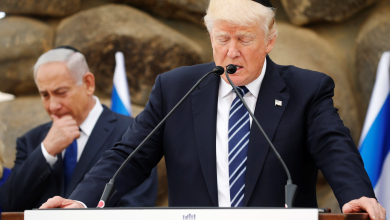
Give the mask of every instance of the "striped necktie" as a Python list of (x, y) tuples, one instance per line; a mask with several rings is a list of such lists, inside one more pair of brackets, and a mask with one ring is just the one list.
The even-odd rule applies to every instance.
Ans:
[(64, 158), (63, 162), (64, 172), (64, 189), (65, 193), (66, 193), (68, 186), (74, 172), (74, 170), (77, 164), (77, 140), (75, 139), (66, 149)]
[[(230, 110), (228, 135), (229, 139), (229, 153), (228, 157), (229, 161), (229, 179), (230, 193), (231, 207), (242, 207), (243, 203), (245, 184), (245, 176), (247, 156), (248, 145), (249, 141), (250, 127), (250, 117), (245, 107), (241, 101), (238, 96), (233, 100)], [(241, 87), (237, 87), (242, 97), (249, 91), (245, 86)]]

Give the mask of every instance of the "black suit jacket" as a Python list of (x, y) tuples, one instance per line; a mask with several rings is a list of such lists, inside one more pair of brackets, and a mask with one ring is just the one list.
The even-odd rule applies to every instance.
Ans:
[[(63, 164), (61, 154), (57, 155), (58, 160), (52, 169), (44, 157), (42, 153), (40, 145), (46, 136), (52, 125), (52, 122), (41, 125), (31, 130), (21, 137), (17, 139), (17, 151), (15, 163), (10, 176), (4, 184), (0, 188), (0, 204), (4, 211), (22, 211), (28, 209), (37, 208), (48, 199), (54, 196), (59, 195), (63, 197), (68, 197), (78, 183), (82, 181), (85, 175), (101, 157), (104, 152), (113, 146), (116, 142), (120, 141), (123, 134), (135, 119), (115, 113), (103, 105), (104, 109), (92, 131), (70, 181), (67, 192), (64, 194), (63, 173)], [(154, 206), (156, 201), (157, 191), (157, 174), (155, 169), (152, 175), (138, 188), (122, 199), (113, 200), (108, 206), (113, 206), (115, 202), (118, 206)], [(92, 206), (97, 206), (97, 203)], [(101, 192), (96, 193), (101, 194)]]
[[(363, 196), (374, 197), (372, 186), (363, 166), (362, 160), (350, 136), (349, 131), (344, 125), (333, 105), (334, 83), (330, 77), (321, 73), (297, 68), (293, 66), (281, 66), (274, 63), (267, 57), (266, 73), (259, 92), (255, 110), (255, 116), (281, 155), (290, 170), (293, 182), (300, 187), (294, 205), (298, 207), (316, 207), (316, 185), (318, 169), (321, 169), (325, 177), (330, 184), (341, 206), (353, 199)], [(118, 196), (135, 187), (145, 179), (147, 174), (164, 155), (166, 163), (169, 189), (169, 206), (218, 206), (217, 172), (216, 165), (216, 127), (218, 92), (220, 77), (211, 74), (192, 93), (143, 147), (126, 168), (117, 182)], [(137, 116), (119, 144), (107, 152), (75, 190), (70, 198), (93, 204), (100, 198), (90, 196), (103, 189), (105, 183), (127, 155), (137, 146), (197, 81), (216, 66), (213, 62), (189, 67), (181, 67), (158, 76), (144, 111)], [(257, 127), (252, 124), (248, 152), (244, 199), (244, 206), (273, 207), (284, 207), (284, 187), (287, 181), (287, 176), (276, 156)], [(282, 106), (275, 106), (275, 100), (282, 100)]]

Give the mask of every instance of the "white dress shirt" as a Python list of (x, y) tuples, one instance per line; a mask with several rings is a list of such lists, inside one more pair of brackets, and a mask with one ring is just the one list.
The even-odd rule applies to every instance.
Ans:
[[(230, 110), (231, 105), (233, 101), (236, 97), (236, 93), (233, 90), (230, 84), (221, 79), (220, 81), (218, 99), (217, 116), (216, 139), (216, 153), (217, 171), (217, 175), (218, 197), (219, 207), (231, 207), (230, 198), (229, 175), (228, 152), (228, 126)], [(266, 59), (265, 61), (260, 76), (252, 82), (246, 86), (249, 91), (243, 98), (247, 103), (252, 112), (254, 112), (257, 100), (257, 97), (265, 74), (266, 66)], [(250, 115), (250, 126), (252, 123), (252, 118)]]
[[(95, 100), (95, 104), (93, 108), (89, 113), (87, 117), (82, 123), (80, 126), (80, 136), (77, 140), (77, 162), (78, 162), (84, 149), (87, 142), (91, 134), (94, 127), (100, 116), (103, 111), (103, 108), (99, 100), (96, 96), (93, 96), (94, 100)], [(59, 159), (55, 156), (50, 155), (45, 148), (42, 141), (41, 145), (41, 149), (44, 156), (47, 162), (52, 168), (57, 161)], [(66, 150), (65, 148), (62, 152), (62, 156), (64, 156)]]

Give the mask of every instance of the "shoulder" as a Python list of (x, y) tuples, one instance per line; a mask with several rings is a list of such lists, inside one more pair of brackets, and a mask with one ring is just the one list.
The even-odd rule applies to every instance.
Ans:
[(101, 115), (100, 116), (101, 119), (102, 117), (110, 123), (112, 123), (116, 125), (114, 126), (128, 127), (132, 122), (133, 124), (134, 119), (131, 117), (116, 113), (109, 109), (107, 106), (103, 105), (103, 111)]
[(290, 65), (286, 66), (280, 65), (275, 64), (275, 67), (280, 76), (287, 87), (296, 91), (305, 90), (307, 93), (311, 91), (316, 92), (319, 87), (324, 86), (330, 89), (334, 89), (334, 82), (332, 78), (324, 73), (319, 72), (311, 70), (305, 69)]
[(171, 82), (174, 83), (182, 83), (191, 82), (199, 80), (202, 76), (208, 72), (212, 71), (215, 66), (215, 62), (211, 62), (209, 63), (201, 64), (190, 66), (182, 66), (164, 73), (159, 76), (160, 77), (162, 82), (167, 83)]

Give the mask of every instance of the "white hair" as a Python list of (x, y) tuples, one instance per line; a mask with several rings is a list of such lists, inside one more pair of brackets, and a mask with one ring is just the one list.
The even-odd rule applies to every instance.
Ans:
[(259, 26), (263, 31), (266, 38), (266, 43), (270, 40), (277, 37), (278, 32), (275, 21), (275, 9), (273, 8), (266, 7), (259, 3), (252, 0), (210, 0), (209, 4), (204, 21), (206, 26), (209, 33), (211, 33), (213, 28), (214, 23), (222, 21), (228, 22), (232, 24), (241, 26), (252, 27)]
[(37, 61), (34, 66), (34, 78), (36, 82), (37, 72), (40, 66), (47, 63), (56, 62), (63, 62), (67, 67), (70, 73), (75, 80), (78, 85), (81, 85), (83, 82), (83, 76), (90, 71), (84, 55), (79, 52), (76, 52), (70, 49), (60, 48), (57, 49), (53, 49), (41, 55)]

